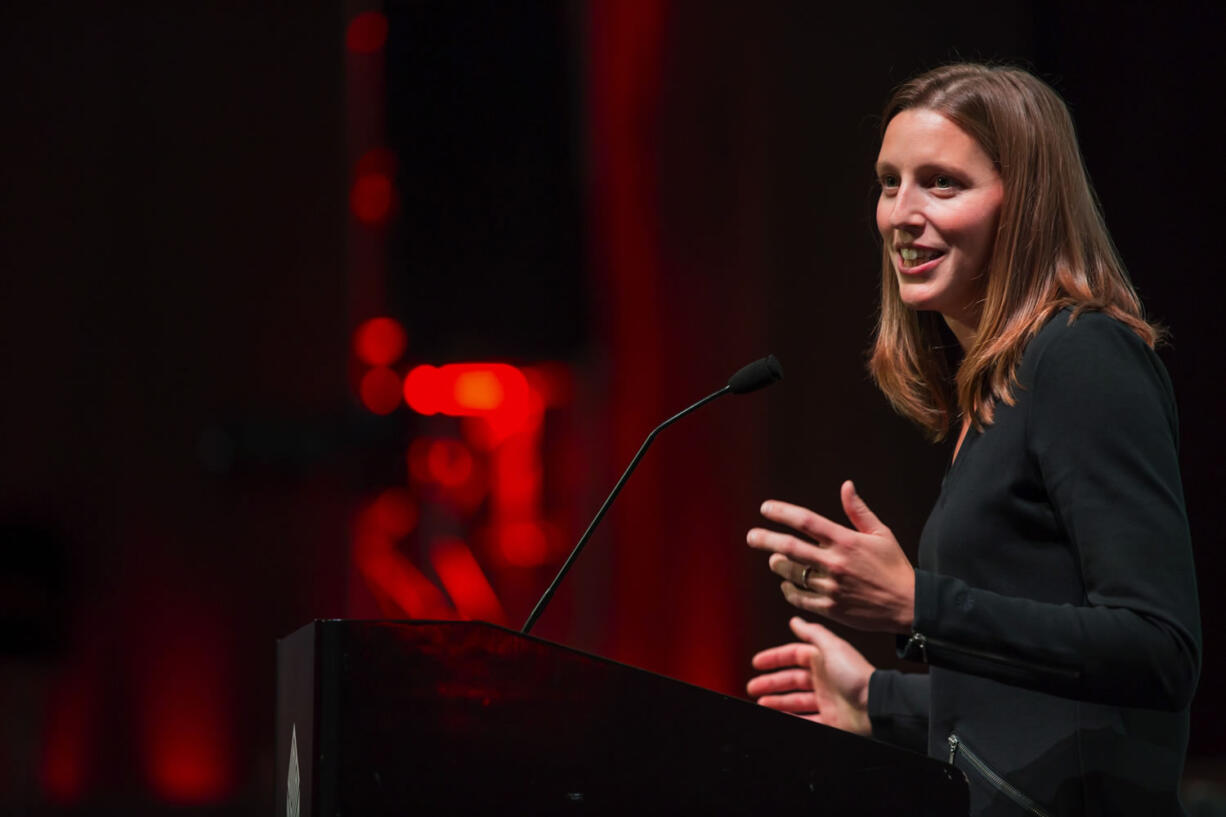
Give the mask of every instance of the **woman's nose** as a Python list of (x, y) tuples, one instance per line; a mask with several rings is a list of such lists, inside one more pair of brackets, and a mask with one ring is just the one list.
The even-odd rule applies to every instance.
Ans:
[(922, 231), (924, 220), (921, 192), (912, 185), (908, 184), (902, 184), (892, 199), (889, 214), (889, 222), (892, 229), (913, 233)]

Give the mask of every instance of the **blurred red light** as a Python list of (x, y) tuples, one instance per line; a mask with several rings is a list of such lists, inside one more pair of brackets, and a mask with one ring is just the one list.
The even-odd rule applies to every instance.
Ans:
[(371, 11), (358, 14), (352, 19), (347, 27), (345, 40), (347, 49), (351, 52), (357, 54), (371, 54), (383, 48), (386, 42), (388, 31), (388, 20), (382, 13)]
[(393, 189), (390, 177), (382, 173), (367, 173), (358, 176), (351, 189), (350, 202), (353, 213), (360, 221), (370, 224), (380, 224), (386, 221), (391, 208), (393, 197)]
[(504, 400), (504, 391), (497, 375), (491, 371), (475, 370), (460, 373), (456, 378), (453, 388), (453, 394), (457, 404), (463, 408), (481, 412), (492, 411), (501, 406)]
[(418, 366), (408, 373), (404, 388), (405, 398), (411, 408), (423, 414), (442, 413), (451, 416), (477, 416), (498, 417), (504, 421), (521, 416), (540, 404), (539, 398), (533, 399), (534, 395), (523, 372), (513, 366), (497, 363), (446, 364), (442, 367)]
[(472, 474), (474, 465), (472, 454), (461, 442), (441, 439), (433, 442), (428, 450), (427, 459), (428, 474), (433, 481), (446, 486), (458, 486), (467, 481)]
[(93, 742), (93, 729), (96, 705), (95, 694), (99, 674), (96, 663), (91, 661), (87, 666), (73, 666), (53, 685), (49, 699), (49, 713), (44, 740), (41, 774), (41, 782), (45, 793), (50, 801), (62, 805), (77, 801), (82, 798), (89, 783), (87, 761)]
[(361, 399), (366, 408), (375, 414), (384, 415), (392, 413), (399, 407), (402, 395), (400, 377), (393, 371), (385, 367), (375, 367), (366, 372), (360, 383), (359, 390)]
[(565, 405), (571, 401), (573, 387), (570, 373), (565, 364), (555, 363), (541, 363), (524, 369), (524, 373), (533, 391), (540, 396), (544, 404), (548, 406), (554, 406)]
[(354, 349), (359, 359), (371, 366), (388, 366), (397, 361), (404, 352), (407, 345), (407, 334), (399, 322), (387, 317), (376, 317), (363, 322), (354, 332)]
[(383, 491), (375, 501), (372, 508), (372, 520), (382, 531), (395, 538), (402, 538), (411, 532), (416, 525), (418, 514), (412, 493), (405, 487), (392, 487)]
[(423, 437), (412, 440), (407, 453), (407, 461), (411, 480), (420, 483), (427, 483), (431, 481), (428, 461), (430, 448), (435, 439)]
[(435, 543), (431, 550), (431, 561), (440, 580), (453, 600), (460, 615), (467, 619), (480, 620), (498, 624), (505, 623), (506, 617), (498, 598), (471, 552), (465, 543), (457, 539), (447, 539)]
[(141, 680), (142, 754), (150, 785), (159, 797), (171, 803), (188, 804), (218, 803), (232, 793), (235, 780), (234, 768), (235, 748), (225, 638), (200, 621), (194, 624), (176, 621), (183, 628), (157, 644), (156, 655), (144, 668), (145, 676)]
[(406, 403), (416, 412), (428, 416), (439, 412), (439, 407), (437, 383), (438, 379), (438, 369), (432, 366), (422, 365), (411, 369), (405, 379), (403, 392)]
[(394, 179), (398, 166), (397, 155), (391, 150), (385, 147), (376, 147), (366, 151), (356, 162), (354, 168), (355, 177), (373, 173), (381, 174)]
[(353, 543), (355, 560), (386, 616), (403, 616), (444, 620), (454, 619), (456, 615), (445, 595), (397, 550), (396, 541), (381, 530), (372, 507), (361, 512), (356, 516)]
[(502, 558), (509, 564), (519, 567), (532, 567), (544, 564), (548, 556), (548, 541), (542, 525), (532, 522), (501, 524), (494, 533)]

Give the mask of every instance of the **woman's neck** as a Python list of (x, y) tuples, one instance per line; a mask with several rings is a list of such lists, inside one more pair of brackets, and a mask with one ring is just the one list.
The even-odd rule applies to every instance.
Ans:
[(943, 314), (944, 320), (962, 348), (964, 356), (969, 352), (975, 341), (978, 325), (978, 318), (977, 314), (972, 322), (959, 317)]

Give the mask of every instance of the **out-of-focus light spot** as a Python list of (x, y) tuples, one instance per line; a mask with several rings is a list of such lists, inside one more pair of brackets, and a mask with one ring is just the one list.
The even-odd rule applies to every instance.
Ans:
[(431, 481), (429, 470), (429, 450), (435, 438), (421, 437), (412, 441), (408, 449), (407, 456), (408, 469), (411, 480), (418, 483), (427, 483)]
[(474, 469), (473, 476), (464, 482), (453, 486), (444, 486), (443, 499), (458, 511), (465, 514), (472, 514), (486, 498), (488, 491), (488, 484), (482, 471)]
[(441, 413), (451, 416), (484, 416), (498, 423), (501, 434), (530, 424), (531, 416), (539, 414), (542, 406), (539, 396), (535, 395), (522, 371), (508, 364), (494, 363), (460, 363), (438, 367), (420, 366), (411, 371), (405, 381), (405, 400), (413, 410), (425, 414)]
[(371, 54), (383, 48), (386, 43), (388, 32), (388, 20), (381, 12), (369, 11), (356, 15), (350, 22), (347, 28), (345, 40), (347, 49), (351, 52), (357, 54)]
[(417, 490), (434, 501), (440, 501), (465, 514), (473, 512), (486, 499), (489, 489), (487, 469), (483, 459), (476, 456), (470, 447), (460, 440), (443, 438), (423, 437), (412, 441), (406, 456), (410, 480)]
[(484, 412), (496, 410), (504, 402), (504, 390), (496, 374), (487, 370), (461, 372), (454, 381), (453, 394), (457, 404), (463, 408)]
[(455, 440), (440, 439), (433, 442), (428, 449), (427, 460), (428, 473), (431, 480), (445, 486), (457, 486), (466, 482), (472, 474), (474, 465), (473, 456), (466, 446)]
[(548, 557), (548, 540), (545, 532), (540, 524), (533, 522), (506, 523), (497, 527), (494, 533), (500, 553), (507, 563), (519, 567), (532, 567), (542, 565)]
[(94, 691), (98, 682), (98, 669), (92, 664), (86, 668), (74, 667), (52, 687), (48, 720), (45, 732), (40, 777), (43, 790), (49, 801), (59, 805), (65, 805), (81, 800), (89, 783), (87, 761), (91, 753), (93, 737), (93, 723), (96, 703)]
[(572, 398), (573, 387), (571, 373), (563, 363), (547, 362), (534, 365), (523, 370), (530, 386), (535, 393), (539, 395), (546, 406), (559, 406), (568, 404)]
[(402, 538), (411, 532), (416, 525), (418, 514), (412, 493), (406, 487), (392, 487), (383, 491), (374, 502), (372, 508), (372, 521), (385, 533), (395, 538)]
[(398, 551), (396, 541), (381, 530), (374, 518), (373, 507), (359, 513), (355, 519), (354, 540), (354, 557), (362, 574), (373, 592), (384, 616), (448, 620), (456, 618), (456, 613), (444, 594)]
[(232, 794), (235, 780), (233, 761), (236, 748), (233, 737), (233, 714), (228, 697), (228, 663), (222, 637), (198, 622), (174, 633), (179, 639), (169, 638), (158, 644), (156, 661), (148, 661), (141, 684), (142, 755), (151, 788), (162, 799), (172, 803), (188, 805), (220, 802)]
[(393, 187), (390, 177), (382, 173), (366, 173), (358, 176), (351, 189), (350, 202), (353, 214), (361, 221), (368, 224), (380, 224), (385, 222), (390, 212), (393, 199)]
[(354, 177), (369, 174), (381, 174), (390, 178), (395, 178), (398, 166), (397, 154), (387, 147), (376, 147), (368, 150), (357, 160), (354, 166)]
[(354, 350), (359, 359), (370, 366), (388, 366), (397, 361), (404, 352), (407, 345), (407, 334), (401, 324), (392, 318), (384, 317), (375, 317), (364, 322), (354, 331)]
[(403, 392), (406, 403), (416, 412), (427, 416), (438, 413), (438, 369), (432, 366), (423, 365), (412, 368), (405, 379)]
[(475, 449), (488, 452), (492, 450), (500, 442), (494, 435), (486, 418), (480, 417), (467, 417), (461, 419), (461, 432), (465, 440)]
[(460, 615), (467, 619), (480, 620), (498, 624), (505, 622), (506, 616), (494, 591), (466, 544), (458, 539), (446, 539), (435, 543), (430, 552), (430, 559), (441, 582), (455, 604)]
[(385, 367), (375, 367), (366, 372), (361, 379), (359, 389), (361, 399), (366, 408), (376, 414), (385, 415), (392, 413), (399, 407), (402, 395), (400, 377), (393, 371)]

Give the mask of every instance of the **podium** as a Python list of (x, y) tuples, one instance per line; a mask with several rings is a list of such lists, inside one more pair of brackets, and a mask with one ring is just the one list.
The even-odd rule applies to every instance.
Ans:
[(482, 623), (330, 620), (312, 622), (277, 643), (277, 816), (302, 817), (401, 815), (572, 815), (657, 814), (760, 815), (784, 808), (815, 815), (966, 815), (969, 808), (964, 775), (939, 761), (503, 628)]

